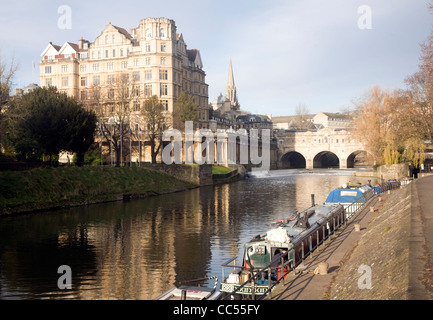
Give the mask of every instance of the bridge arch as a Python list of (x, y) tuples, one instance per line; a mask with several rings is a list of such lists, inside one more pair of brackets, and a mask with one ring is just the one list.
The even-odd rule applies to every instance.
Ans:
[(340, 161), (338, 157), (335, 153), (328, 151), (323, 151), (318, 153), (317, 153), (315, 157), (313, 159), (313, 168), (339, 168), (340, 166)]
[(363, 167), (368, 166), (373, 166), (374, 162), (373, 157), (367, 152), (363, 150), (359, 150), (352, 152), (347, 158), (347, 168)]
[(295, 151), (291, 151), (286, 153), (281, 157), (281, 168), (284, 169), (295, 169), (306, 168), (306, 160), (304, 156), (300, 153)]

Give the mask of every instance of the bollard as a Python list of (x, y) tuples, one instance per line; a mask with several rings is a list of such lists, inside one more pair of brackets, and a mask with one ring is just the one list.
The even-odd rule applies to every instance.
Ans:
[(322, 262), (318, 264), (318, 273), (322, 275), (327, 274), (328, 274), (328, 270), (329, 264), (325, 262)]
[(357, 223), (355, 224), (354, 225), (355, 231), (358, 232), (360, 231), (360, 225), (361, 224)]
[(375, 210), (374, 206), (370, 206), (370, 212), (374, 212)]

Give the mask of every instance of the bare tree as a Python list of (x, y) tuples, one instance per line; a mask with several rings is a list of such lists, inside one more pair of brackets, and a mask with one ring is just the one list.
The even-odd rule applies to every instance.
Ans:
[(310, 128), (311, 124), (308, 120), (308, 116), (309, 112), (308, 108), (305, 104), (301, 103), (296, 106), (295, 111), (295, 125), (297, 129), (306, 129)]
[(151, 150), (151, 162), (156, 164), (157, 160), (157, 156), (163, 144), (162, 137), (164, 130), (169, 128), (170, 126), (166, 121), (163, 105), (159, 100), (158, 96), (154, 95), (145, 101), (144, 106), (142, 112), (143, 117), (146, 124), (145, 131), (150, 144)]
[(14, 57), (8, 62), (3, 59), (0, 52), (0, 155), (2, 152), (2, 130), (3, 132), (2, 124), (2, 120), (3, 108), (8, 104), (10, 97), (10, 91), (13, 84), (13, 80), (17, 70), (18, 70), (18, 66), (15, 62)]

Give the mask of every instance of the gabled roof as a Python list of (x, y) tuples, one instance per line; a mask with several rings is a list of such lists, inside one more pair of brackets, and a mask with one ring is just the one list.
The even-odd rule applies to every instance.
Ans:
[(73, 43), (69, 42), (65, 42), (65, 44), (63, 45), (59, 51), (59, 54), (62, 54), (68, 47), (72, 49), (73, 51), (77, 52), (79, 51), (79, 47), (78, 44)]
[(55, 51), (57, 55), (61, 48), (61, 46), (53, 44), (51, 41), (44, 50), (41, 55), (41, 56), (45, 56), (50, 49)]
[(187, 49), (186, 52), (189, 60), (195, 64), (197, 66), (201, 68), (203, 67), (203, 66), (199, 50), (197, 49)]
[(131, 41), (132, 37), (131, 34), (125, 29), (123, 28), (112, 25), (115, 28), (128, 39), (130, 39)]

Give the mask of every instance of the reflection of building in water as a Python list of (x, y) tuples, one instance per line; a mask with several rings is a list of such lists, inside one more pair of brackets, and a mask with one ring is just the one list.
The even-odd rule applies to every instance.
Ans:
[[(86, 231), (89, 241), (97, 248), (96, 257), (97, 273), (95, 277), (88, 281), (74, 283), (75, 289), (79, 291), (79, 299), (123, 299), (127, 298), (140, 299), (151, 299), (167, 290), (180, 280), (190, 280), (206, 276), (207, 267), (211, 256), (209, 238), (214, 225), (214, 220), (211, 214), (202, 208), (209, 207), (210, 203), (203, 201), (199, 188), (184, 193), (182, 202), (166, 197), (150, 198), (145, 201), (130, 202), (124, 215), (119, 216), (119, 211), (125, 210), (121, 204), (103, 208), (106, 221), (98, 221), (97, 227), (89, 226)], [(119, 217), (117, 221), (110, 220), (110, 216)], [(167, 206), (171, 206), (171, 210), (166, 210)]]

